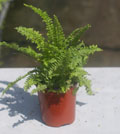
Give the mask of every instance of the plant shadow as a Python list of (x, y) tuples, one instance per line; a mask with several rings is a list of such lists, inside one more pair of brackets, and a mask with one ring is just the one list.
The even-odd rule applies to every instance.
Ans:
[[(27, 92), (24, 91), (23, 88), (18, 87), (17, 84), (13, 86), (13, 89), (15, 90), (8, 90), (6, 93), (6, 95), (0, 98), (0, 103), (6, 105), (4, 106), (8, 106), (5, 108), (1, 108), (0, 111), (7, 110), (8, 110), (8, 112), (9, 116), (14, 117), (12, 116), (20, 115), (21, 119), (22, 120), (19, 120), (12, 125), (12, 127), (15, 127), (25, 122), (26, 121), (32, 120), (36, 120), (44, 124), (41, 117), (40, 109), (39, 105), (38, 96), (36, 95), (31, 95)], [(0, 81), (0, 83), (7, 85), (10, 83), (7, 81)], [(3, 89), (4, 88), (0, 88), (0, 93)]]
[(76, 104), (80, 106), (82, 106), (86, 104), (86, 103), (81, 102), (77, 101), (76, 100)]

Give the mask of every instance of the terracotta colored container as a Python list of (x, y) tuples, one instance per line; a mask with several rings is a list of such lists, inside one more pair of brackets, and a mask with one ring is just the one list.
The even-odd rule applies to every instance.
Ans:
[(51, 126), (58, 127), (63, 125), (70, 124), (74, 121), (75, 117), (75, 109), (76, 101), (76, 97), (77, 96), (73, 95), (73, 89), (75, 88), (71, 87), (70, 90), (68, 90), (65, 94), (63, 93), (58, 94), (56, 93), (49, 92), (45, 93), (39, 92), (38, 93), (39, 100), (41, 113), (42, 115), (42, 119), (46, 125)]

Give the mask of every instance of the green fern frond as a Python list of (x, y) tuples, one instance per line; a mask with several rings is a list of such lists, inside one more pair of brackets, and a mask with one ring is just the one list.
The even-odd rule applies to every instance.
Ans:
[(8, 84), (8, 86), (3, 90), (2, 95), (3, 95), (8, 91), (6, 90), (10, 90), (8, 89), (14, 86), (12, 85), (14, 85), (19, 81), (23, 79), (27, 76), (34, 72), (35, 72), (35, 70), (31, 70), (33, 71), (30, 71), (26, 74), (17, 78), (16, 80)]
[(47, 87), (46, 85), (42, 84), (39, 83), (39, 84), (36, 88), (31, 91), (31, 95), (35, 93), (40, 91), (45, 92), (45, 91)]
[(81, 37), (91, 26), (92, 25), (87, 24), (89, 25), (83, 26), (85, 27), (75, 29), (67, 38), (66, 41), (69, 45), (74, 46), (78, 45), (78, 43)]
[(21, 35), (26, 36), (27, 41), (28, 40), (31, 40), (31, 42), (37, 44), (37, 47), (39, 50), (44, 47), (45, 43), (45, 38), (37, 31), (33, 30), (33, 28), (29, 28), (23, 27), (19, 26), (21, 27), (16, 27), (16, 29)]
[(15, 43), (12, 43), (10, 44), (6, 42), (0, 42), (0, 46), (5, 46), (13, 49), (23, 53), (30, 56), (38, 61), (40, 61), (40, 57), (42, 56), (41, 53), (38, 53), (29, 46), (27, 47), (18, 47), (20, 46)]
[(35, 75), (34, 74), (30, 74), (27, 78), (24, 84), (24, 90), (27, 91), (32, 87), (32, 86), (37, 84), (37, 82), (35, 78)]
[(39, 8), (37, 8), (31, 5), (24, 4), (25, 6), (30, 8), (36, 13), (39, 15), (40, 15), (40, 16), (43, 20), (44, 23), (45, 21), (47, 33), (48, 38), (48, 42), (52, 42), (54, 40), (53, 31), (54, 27), (53, 26), (53, 21), (52, 20), (47, 13), (48, 12), (43, 11)]
[[(62, 46), (60, 45), (64, 45), (65, 48), (65, 42), (64, 44), (65, 40), (65, 37), (62, 26), (61, 25), (57, 17), (57, 16), (54, 15), (54, 24), (53, 22), (54, 26), (54, 34), (55, 44)], [(59, 47), (59, 46), (58, 46), (58, 47)]]
[[(86, 92), (90, 95), (94, 94), (93, 93), (91, 89), (91, 82), (87, 77), (88, 73), (82, 68), (77, 67), (71, 74), (70, 79), (72, 79), (73, 83), (75, 82), (76, 84), (76, 80), (78, 84), (79, 83), (80, 88), (81, 86), (85, 86), (85, 88)], [(74, 92), (75, 94), (78, 90), (78, 89), (77, 87)]]
[(82, 77), (86, 75), (88, 75), (88, 71), (87, 73), (83, 68), (77, 67), (76, 68), (76, 69), (72, 71), (71, 76), (70, 74), (70, 78), (78, 76)]
[[(98, 48), (97, 45), (85, 46), (84, 42), (82, 40), (82, 45), (80, 44), (75, 47), (70, 47), (67, 52), (68, 57), (67, 58), (67, 62), (69, 62), (68, 65), (72, 67), (70, 68), (73, 68), (77, 66), (78, 65), (81, 67), (83, 67), (87, 62), (89, 55), (93, 54), (98, 51), (102, 51), (102, 49)], [(69, 60), (70, 58), (70, 62)]]
[(97, 47), (99, 46), (95, 45), (89, 45), (91, 46), (86, 47), (88, 46), (84, 47), (82, 47), (79, 52), (81, 55), (81, 56), (84, 55), (89, 56), (87, 55), (94, 54), (96, 52), (102, 51), (103, 50)]
[(84, 77), (81, 79), (80, 86), (85, 86), (85, 89), (86, 91), (89, 95), (93, 95), (93, 93), (91, 89), (91, 80), (90, 80), (85, 77)]

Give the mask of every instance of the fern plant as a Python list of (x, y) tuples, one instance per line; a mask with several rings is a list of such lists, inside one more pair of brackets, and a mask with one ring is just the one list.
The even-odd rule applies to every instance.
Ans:
[[(36, 85), (36, 88), (32, 90), (32, 94), (37, 92), (39, 91), (46, 92), (51, 92), (64, 93), (68, 90), (70, 86), (73, 86), (77, 84), (81, 87), (81, 86), (85, 86), (86, 90), (88, 94), (92, 94), (91, 87), (91, 81), (87, 79), (87, 77), (88, 73), (83, 69), (83, 67), (87, 62), (89, 55), (92, 54), (97, 51), (101, 51), (102, 50), (96, 46), (98, 45), (94, 45), (86, 46), (84, 42), (80, 39), (84, 32), (88, 30), (91, 26), (89, 24), (83, 27), (79, 28), (78, 28), (72, 32), (69, 36), (65, 37), (62, 26), (61, 25), (57, 17), (54, 14), (53, 18), (49, 17), (49, 15), (44, 11), (31, 5), (29, 5), (25, 4), (25, 6), (30, 8), (31, 9), (36, 13), (41, 16), (41, 17), (43, 21), (46, 25), (46, 30), (47, 38), (43, 37), (44, 36), (38, 32), (40, 31), (37, 31), (32, 28), (21, 27), (21, 26), (16, 28), (17, 32), (26, 37), (27, 40), (29, 40), (36, 45), (36, 50), (32, 49), (30, 46), (26, 47), (21, 47), (15, 43), (10, 44), (6, 42), (0, 42), (0, 46), (5, 46), (16, 50), (34, 58), (35, 60), (39, 62), (39, 66), (35, 67), (34, 69), (23, 76), (21, 76), (13, 82), (11, 82), (3, 92), (3, 94), (11, 87), (16, 83), (22, 79), (26, 77), (26, 80), (24, 84), (24, 90), (27, 91), (34, 85)], [(75, 94), (78, 89), (77, 87), (74, 91)]]

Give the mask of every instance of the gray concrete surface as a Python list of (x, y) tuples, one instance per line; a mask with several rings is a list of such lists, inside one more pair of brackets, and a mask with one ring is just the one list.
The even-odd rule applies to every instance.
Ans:
[[(4, 97), (0, 98), (0, 134), (27, 134), (25, 133), (32, 134), (87, 134), (120, 134), (120, 68), (86, 68), (87, 71), (91, 74), (89, 77), (92, 81), (92, 88), (95, 93), (95, 95), (93, 96), (89, 96), (85, 93), (84, 88), (80, 88), (77, 95), (76, 106), (76, 119), (74, 123), (73, 124), (60, 127), (56, 128), (47, 126), (42, 122), (40, 113), (38, 99), (36, 94), (32, 96), (28, 93), (23, 91), (23, 85), (24, 79), (12, 88), (7, 93)], [(2, 90), (10, 81), (16, 80), (17, 76), (25, 74), (28, 70), (32, 70), (30, 69), (24, 68), (18, 69), (14, 68), (12, 69), (6, 68), (1, 68), (0, 71), (0, 94)]]

